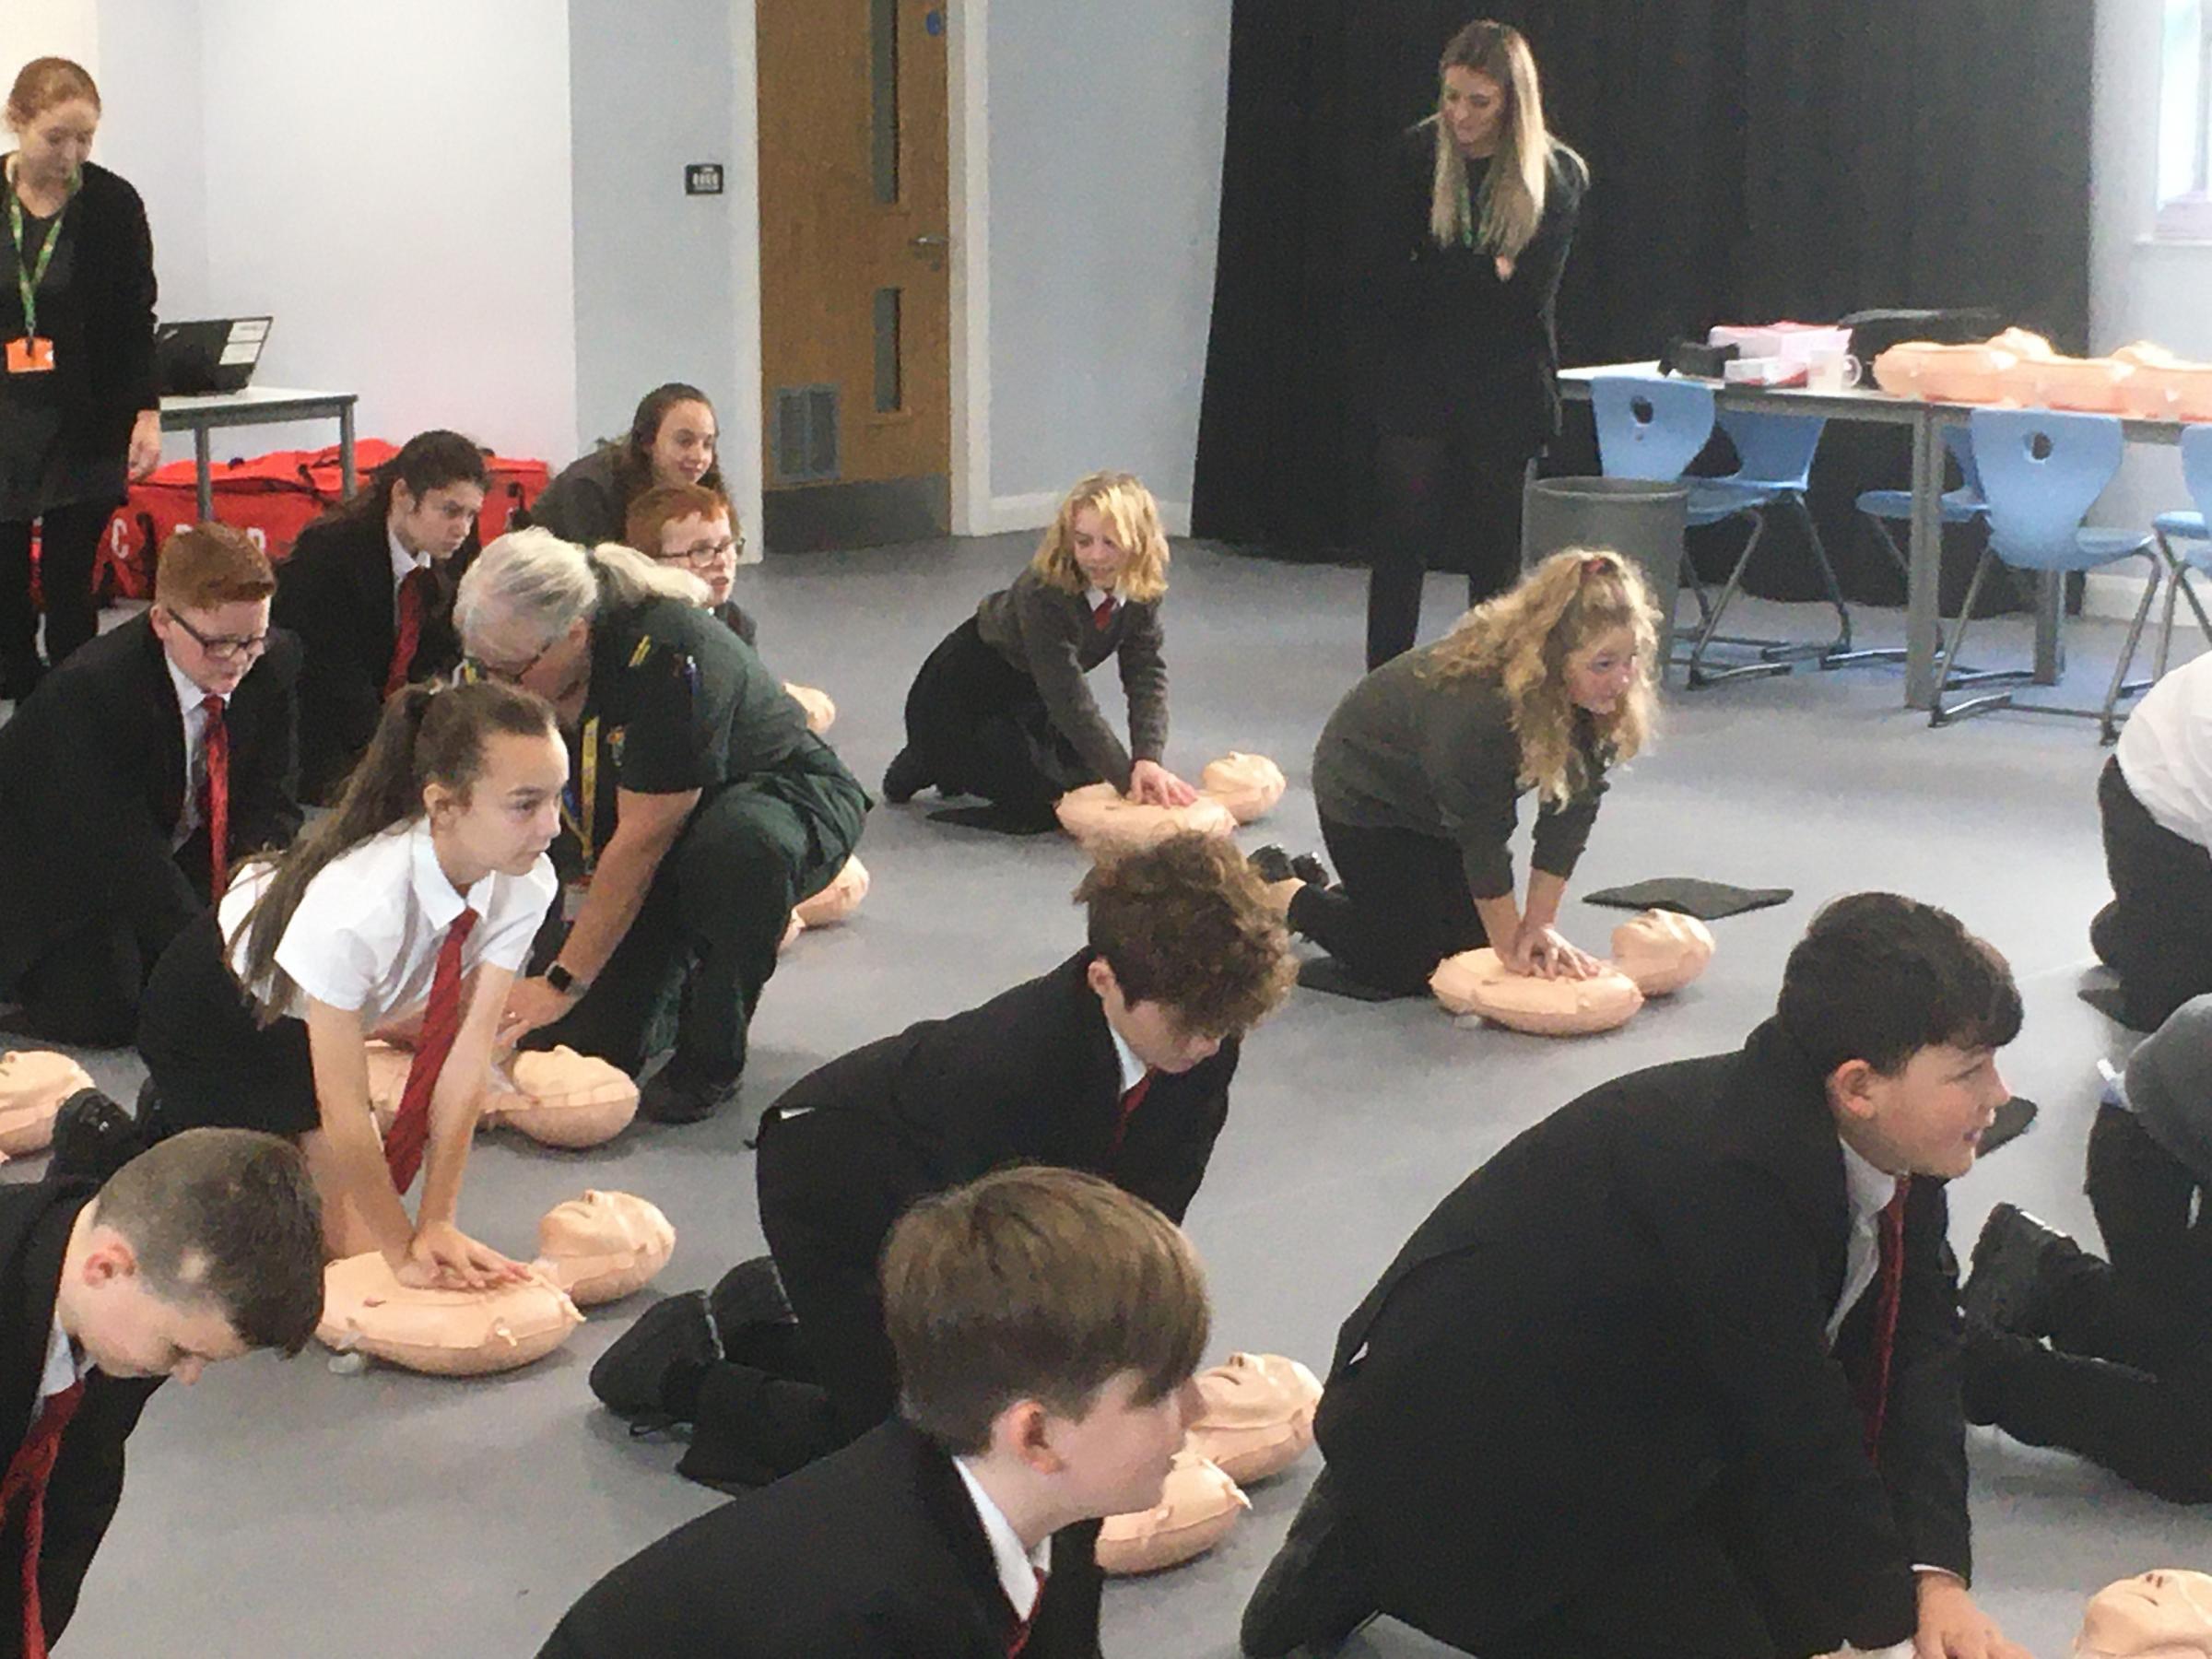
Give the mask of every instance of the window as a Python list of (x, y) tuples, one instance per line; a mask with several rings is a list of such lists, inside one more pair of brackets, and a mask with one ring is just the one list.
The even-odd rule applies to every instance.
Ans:
[(2159, 230), (2164, 236), (2212, 240), (2212, 0), (2164, 0), (2158, 157)]

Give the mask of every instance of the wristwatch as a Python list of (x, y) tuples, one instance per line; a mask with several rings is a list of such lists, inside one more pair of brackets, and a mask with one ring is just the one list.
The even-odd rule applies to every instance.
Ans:
[(547, 969), (543, 976), (548, 984), (558, 993), (565, 996), (579, 994), (584, 987), (577, 981), (574, 975), (557, 960)]

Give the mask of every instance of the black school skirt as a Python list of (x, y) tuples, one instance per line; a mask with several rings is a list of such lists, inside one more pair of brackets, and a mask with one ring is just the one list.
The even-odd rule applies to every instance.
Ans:
[(158, 1128), (165, 1134), (200, 1126), (239, 1127), (294, 1137), (321, 1126), (306, 1027), (298, 1018), (281, 1017), (265, 1026), (229, 969), (214, 912), (208, 912), (178, 934), (162, 955), (142, 997), (137, 1041), (159, 1105)]

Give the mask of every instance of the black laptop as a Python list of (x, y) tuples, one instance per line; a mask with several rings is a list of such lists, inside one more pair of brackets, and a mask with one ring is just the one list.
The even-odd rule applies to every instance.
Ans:
[(176, 322), (159, 324), (155, 340), (159, 390), (162, 395), (193, 395), (241, 391), (250, 382), (271, 329), (272, 318), (261, 317)]

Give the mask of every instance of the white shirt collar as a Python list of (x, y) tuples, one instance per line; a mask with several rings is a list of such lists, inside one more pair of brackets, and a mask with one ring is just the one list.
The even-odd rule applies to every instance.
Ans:
[(79, 1381), (83, 1373), (73, 1345), (64, 1330), (57, 1314), (52, 1328), (40, 1386), (40, 1397), (43, 1400), (65, 1392)]
[(1145, 1075), (1148, 1068), (1109, 1021), (1108, 1027), (1120, 1067), (1122, 1081), (1122, 1094), (1125, 1095)]
[(1118, 601), (1110, 591), (1086, 586), (1084, 593), (1085, 603), (1088, 608), (1095, 612), (1100, 603), (1111, 601), (1118, 605)]
[(1879, 1170), (1846, 1142), (1840, 1142), (1842, 1150), (1848, 1199), (1854, 1225), (1866, 1225), (1891, 1202), (1897, 1188), (1897, 1178)]
[(408, 552), (394, 533), (388, 530), (387, 536), (390, 552), (395, 594), (398, 584), (416, 571), (429, 568), (432, 561), (429, 554), (415, 554)]
[(418, 902), (435, 932), (441, 935), (465, 906), (483, 918), (490, 908), (495, 874), (487, 874), (465, 896), (457, 894), (438, 862), (427, 817), (415, 820), (409, 830), (409, 853), (412, 883)]
[[(164, 650), (163, 660), (179, 700), (180, 711), (189, 718), (198, 711), (209, 693), (201, 688), (185, 674)], [(229, 697), (226, 693), (221, 698), (227, 709)]]
[(974, 1506), (989, 1543), (1003, 1591), (1018, 1618), (1026, 1621), (1031, 1616), (1041, 1589), (1041, 1575), (1050, 1570), (1051, 1539), (1049, 1535), (1032, 1550), (1025, 1550), (1014, 1527), (971, 1471), (968, 1458), (956, 1457), (953, 1463)]

